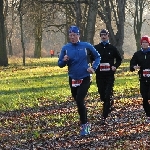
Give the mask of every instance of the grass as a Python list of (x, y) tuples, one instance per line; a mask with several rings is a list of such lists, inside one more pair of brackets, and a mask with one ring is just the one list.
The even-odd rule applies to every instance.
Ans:
[[(0, 70), (0, 84), (2, 85), (0, 88), (1, 93), (0, 102), (0, 110), (10, 110), (19, 109), (20, 105), (24, 105), (27, 107), (32, 107), (38, 105), (38, 101), (36, 101), (42, 97), (44, 97), (50, 100), (56, 100), (60, 101), (64, 100), (65, 96), (70, 94), (69, 92), (68, 85), (67, 80), (68, 82), (67, 72), (66, 74), (67, 69), (66, 68), (62, 69), (59, 68), (56, 63), (57, 59), (46, 59), (48, 58), (40, 60), (42, 59), (27, 59), (27, 66), (23, 67), (21, 65), (21, 59), (18, 59), (10, 60), (11, 63), (9, 67), (5, 67), (5, 68), (1, 67)], [(18, 65), (15, 65), (17, 61)], [(31, 65), (28, 64), (31, 63)]]
[[(22, 66), (22, 58), (10, 58), (9, 63), (11, 64), (7, 67), (0, 67), (0, 85), (1, 83), (0, 89), (1, 93), (0, 102), (0, 111), (12, 110), (19, 109), (26, 107), (35, 107), (39, 105), (39, 99), (44, 98), (50, 101), (54, 100), (58, 102), (62, 102), (67, 100), (71, 96), (69, 87), (68, 82), (67, 67), (63, 68), (59, 68), (57, 65), (58, 58), (43, 58), (39, 59), (27, 58), (26, 61), (26, 66)], [(117, 74), (116, 75), (116, 79), (114, 88), (114, 92), (118, 95), (126, 95), (130, 93), (125, 93), (125, 91), (134, 89), (138, 91), (138, 80), (137, 76), (128, 70), (129, 63), (126, 62), (121, 65)], [(96, 86), (95, 81), (95, 75), (93, 75), (93, 82), (89, 90), (90, 95), (91, 93), (92, 98), (98, 95)]]
[[(116, 78), (114, 88), (115, 108), (116, 110), (112, 112), (108, 118), (110, 126), (100, 126), (99, 121), (102, 110), (102, 104), (99, 100), (99, 96), (95, 81), (95, 75), (93, 75), (93, 81), (85, 102), (88, 110), (88, 118), (91, 123), (92, 121), (92, 133), (90, 137), (85, 138), (79, 137), (79, 118), (76, 105), (72, 99), (68, 82), (67, 67), (63, 68), (59, 68), (57, 65), (58, 58), (42, 58), (40, 59), (26, 58), (26, 66), (22, 66), (22, 60), (19, 58), (9, 58), (10, 65), (7, 67), (0, 67), (0, 95), (1, 93), (0, 102), (0, 149), (82, 149), (121, 149), (119, 150), (126, 149), (146, 149), (145, 147), (150, 145), (147, 141), (149, 141), (149, 126), (144, 122), (145, 118), (144, 112), (141, 108), (141, 99), (139, 96), (139, 85), (137, 72), (133, 73), (129, 71), (129, 61), (124, 61), (118, 69), (116, 73)], [(146, 146), (143, 146), (144, 142)]]

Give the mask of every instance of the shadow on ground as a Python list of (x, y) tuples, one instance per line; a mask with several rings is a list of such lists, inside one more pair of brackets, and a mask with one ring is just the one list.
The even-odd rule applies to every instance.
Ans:
[(63, 103), (58, 103), (54, 101), (39, 99), (39, 103), (41, 103), (41, 107), (33, 108), (25, 108), (20, 110), (5, 112), (0, 112), (0, 149), (7, 150), (53, 150), (79, 150), (77, 149), (85, 150), (116, 150), (128, 150), (132, 149), (139, 150), (150, 150), (150, 126), (145, 123), (145, 116), (144, 111), (142, 107), (142, 103), (141, 98), (136, 96), (136, 100), (132, 98), (129, 102), (123, 104), (118, 100), (115, 101), (115, 110), (111, 113), (107, 119), (108, 125), (102, 125), (100, 124), (102, 108), (102, 104), (99, 99), (91, 100), (87, 97), (86, 103), (88, 110), (89, 121), (92, 123), (91, 134), (85, 137), (80, 137), (79, 134), (80, 127), (79, 126), (77, 111), (76, 106), (72, 99), (67, 99), (69, 100)]

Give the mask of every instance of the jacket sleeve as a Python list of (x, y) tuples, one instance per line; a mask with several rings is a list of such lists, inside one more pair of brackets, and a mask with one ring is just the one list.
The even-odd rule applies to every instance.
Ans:
[(66, 54), (66, 52), (65, 47), (63, 47), (60, 53), (60, 55), (58, 61), (58, 66), (61, 68), (65, 67), (67, 63), (67, 61), (63, 61), (63, 59)]
[(115, 53), (116, 63), (113, 65), (117, 68), (121, 65), (122, 59), (120, 54), (118, 50), (117, 49), (116, 47), (115, 49)]
[(94, 60), (94, 57), (91, 51), (89, 51), (91, 50), (87, 48), (87, 54), (88, 58), (87, 59), (89, 60), (87, 60), (89, 64), (90, 62), (91, 66)]
[(132, 68), (138, 64), (137, 61), (136, 53), (135, 52), (130, 61), (130, 71), (133, 71), (131, 72), (136, 71), (134, 70), (136, 69)]
[(92, 67), (95, 71), (97, 69), (100, 63), (101, 58), (99, 53), (98, 53), (94, 47), (95, 46), (90, 45), (89, 50), (91, 51), (92, 55), (91, 54), (92, 58), (91, 58), (94, 63), (93, 62)]

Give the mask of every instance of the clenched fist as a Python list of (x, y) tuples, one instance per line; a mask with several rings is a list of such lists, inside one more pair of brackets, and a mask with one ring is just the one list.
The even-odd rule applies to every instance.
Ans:
[(89, 67), (87, 70), (88, 72), (92, 74), (95, 73), (94, 69)]
[(133, 68), (136, 70), (140, 69), (140, 66), (134, 66)]
[(66, 54), (63, 59), (63, 61), (68, 61), (69, 59), (69, 58)]

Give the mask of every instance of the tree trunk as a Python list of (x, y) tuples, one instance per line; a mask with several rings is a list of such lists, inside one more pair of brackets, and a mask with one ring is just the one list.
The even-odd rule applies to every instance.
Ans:
[(75, 0), (76, 12), (76, 24), (79, 28), (80, 26), (81, 23), (80, 22), (82, 19), (81, 13), (80, 0)]
[(5, 28), (6, 42), (6, 49), (8, 53), (8, 55), (12, 56), (13, 55), (12, 46), (11, 38), (12, 36), (12, 28), (8, 33), (8, 28), (7, 27), (8, 23), (7, 23), (6, 19), (8, 15), (8, 0), (5, 1), (5, 7), (4, 11), (3, 15), (4, 13), (5, 23)]
[(86, 30), (84, 34), (84, 38), (86, 41), (91, 43), (92, 44), (94, 43), (93, 38), (94, 38), (95, 30), (96, 19), (98, 7), (98, 0), (90, 0), (89, 3), (88, 17), (87, 20)]
[(8, 53), (11, 57), (13, 54), (12, 45), (11, 38), (9, 36), (7, 39), (8, 51)]
[(80, 31), (80, 39), (83, 39), (83, 33), (82, 22), (82, 18), (81, 5), (80, 0), (75, 0), (75, 4), (76, 18), (76, 25), (79, 27)]
[[(113, 44), (116, 46), (122, 57), (123, 59), (124, 52), (122, 46), (123, 48), (124, 36), (124, 29), (125, 15), (125, 0), (119, 0), (118, 3), (118, 20), (119, 20), (117, 25), (117, 29), (116, 38), (115, 38), (116, 40), (117, 41), (113, 42), (117, 44)], [(116, 22), (117, 24), (117, 20), (116, 18)]]
[(140, 50), (141, 46), (140, 41), (141, 36), (141, 32), (143, 21), (143, 14), (144, 8), (146, 5), (146, 1), (142, 1), (136, 0), (135, 3), (135, 9), (134, 16), (135, 14), (134, 19), (134, 34), (136, 42), (137, 50), (137, 51)]
[(140, 41), (141, 37), (141, 32), (139, 32), (139, 33), (135, 35), (135, 36), (136, 43), (137, 51), (141, 49), (141, 45)]
[(18, 9), (20, 17), (20, 22), (21, 36), (21, 41), (23, 53), (23, 64), (25, 67), (25, 49), (23, 37), (23, 30), (22, 19), (23, 21), (22, 15), (23, 17), (21, 9), (23, 0), (20, 0), (19, 8)]
[(41, 56), (41, 49), (42, 35), (42, 28), (40, 23), (36, 26), (35, 35), (35, 45), (34, 58), (40, 58)]
[(0, 66), (8, 66), (8, 61), (6, 47), (6, 41), (5, 28), (4, 21), (3, 6), (3, 0), (0, 0)]
[[(12, 49), (12, 41), (11, 41), (11, 38), (12, 38), (12, 29), (8, 32), (7, 23), (5, 19), (5, 32), (6, 32), (6, 42), (7, 42), (7, 46), (6, 47), (7, 47), (7, 52), (8, 52), (8, 55), (12, 56), (13, 55), (13, 49)], [(12, 27), (13, 28), (13, 27)]]
[(22, 15), (20, 13), (20, 21), (21, 35), (21, 41), (23, 53), (23, 64), (25, 67), (25, 49), (23, 37), (23, 30), (22, 19)]
[(43, 8), (39, 8), (39, 12), (37, 16), (36, 15), (37, 19), (35, 23), (35, 47), (34, 54), (34, 58), (41, 58), (41, 50), (42, 36), (42, 16), (41, 9)]

